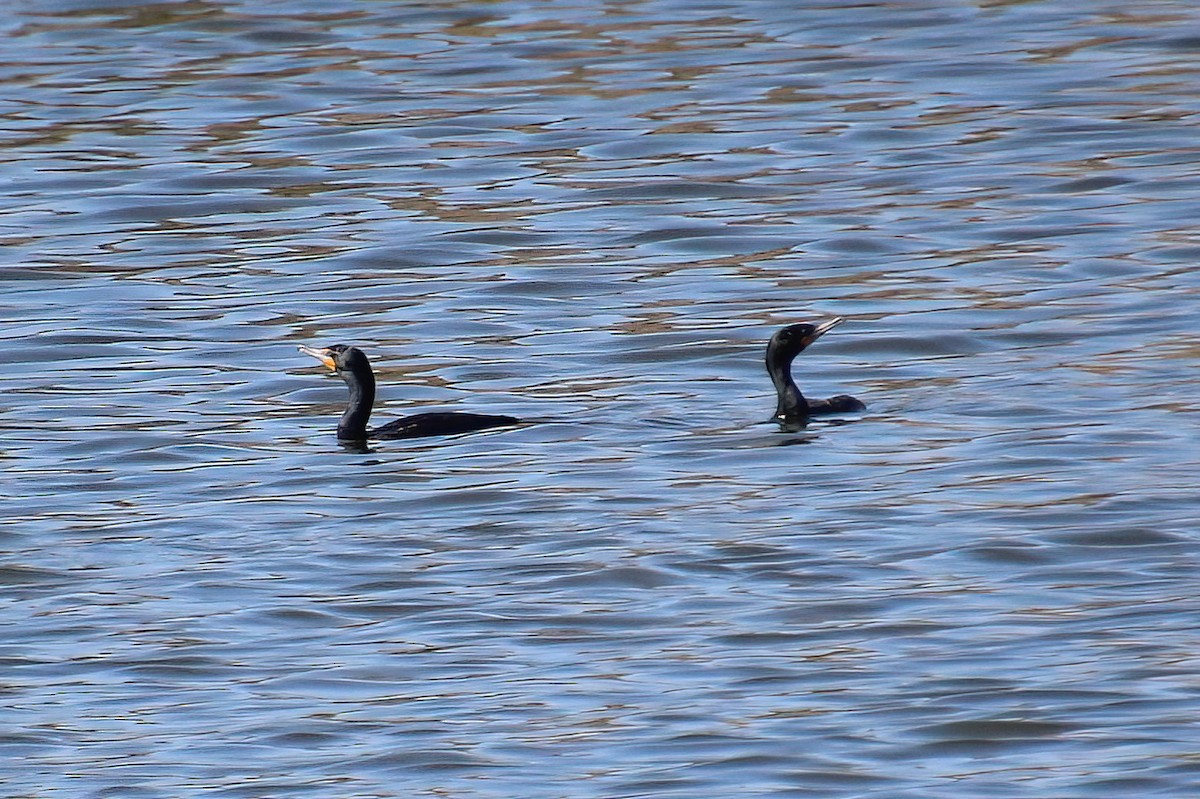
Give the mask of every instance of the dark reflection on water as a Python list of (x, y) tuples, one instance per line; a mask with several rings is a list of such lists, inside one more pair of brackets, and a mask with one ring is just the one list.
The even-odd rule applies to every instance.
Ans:
[[(373, 3), (43, 3), (4, 22), (3, 368), (1, 581), (6, 599), (4, 781), (9, 796), (884, 796), (888, 797), (1190, 795), (1196, 792), (1196, 402), (1197, 320), (1196, 10), (1184, 2), (1014, 3)], [(509, 413), (537, 423), (475, 436), (340, 448), (332, 435), (346, 389), (294, 348), (343, 341), (367, 347), (380, 373), (379, 422), (420, 407)], [(850, 392), (869, 404), (863, 418), (786, 433), (763, 421), (774, 405), (761, 348), (778, 325), (836, 314), (850, 319), (801, 358), (796, 373), (817, 397)]]

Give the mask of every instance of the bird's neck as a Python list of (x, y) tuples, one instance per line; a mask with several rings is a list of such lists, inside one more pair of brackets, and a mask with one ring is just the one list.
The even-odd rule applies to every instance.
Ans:
[(768, 357), (767, 364), (767, 369), (775, 386), (778, 398), (775, 419), (783, 421), (805, 420), (809, 414), (809, 404), (795, 383), (792, 377), (790, 360), (779, 361)]
[(349, 388), (349, 405), (339, 421), (337, 437), (342, 440), (362, 440), (366, 438), (367, 425), (372, 409), (375, 396), (375, 377), (369, 371), (365, 374), (342, 374)]

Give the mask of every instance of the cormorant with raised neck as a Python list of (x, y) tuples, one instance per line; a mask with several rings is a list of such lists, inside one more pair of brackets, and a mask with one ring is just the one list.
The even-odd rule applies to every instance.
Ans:
[(338, 423), (337, 436), (340, 441), (362, 442), (368, 439), (402, 439), (465, 433), (496, 427), (516, 425), (520, 421), (512, 416), (453, 412), (427, 412), (401, 418), (374, 429), (368, 429), (367, 424), (372, 411), (376, 386), (374, 374), (367, 356), (356, 347), (338, 344), (327, 347), (313, 348), (301, 345), (298, 350), (319, 360), (340, 376), (349, 388), (349, 404)]
[(774, 419), (782, 424), (792, 426), (803, 426), (811, 416), (860, 412), (867, 406), (859, 400), (847, 395), (838, 395), (826, 400), (809, 400), (803, 396), (792, 377), (791, 367), (794, 358), (825, 333), (843, 321), (843, 317), (837, 317), (819, 324), (802, 323), (790, 325), (776, 332), (769, 341), (766, 352), (766, 367), (776, 388), (778, 400)]

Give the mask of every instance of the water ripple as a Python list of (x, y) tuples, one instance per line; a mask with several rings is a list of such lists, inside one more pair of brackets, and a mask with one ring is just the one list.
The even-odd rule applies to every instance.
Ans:
[[(411, 4), (112, 4), (54, 0), (3, 22), (7, 181), (0, 208), (5, 517), (0, 574), (12, 611), (7, 646), (6, 785), (13, 796), (749, 796), (1030, 797), (1194, 794), (1195, 475), (1196, 219), (1194, 10), (1174, 3), (830, 4), (800, 8), (730, 2)], [(427, 407), (514, 413), (532, 424), (476, 436), (341, 448), (332, 436), (345, 386), (295, 352), (296, 343), (363, 345), (380, 373), (379, 420)], [(766, 421), (775, 403), (761, 349), (776, 326), (830, 314), (849, 320), (797, 363), (800, 382), (818, 396), (851, 392), (869, 404), (864, 416), (785, 433)]]

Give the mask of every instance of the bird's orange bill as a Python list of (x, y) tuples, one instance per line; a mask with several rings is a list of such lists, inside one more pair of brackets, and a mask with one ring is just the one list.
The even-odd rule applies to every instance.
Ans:
[(322, 363), (333, 371), (337, 369), (333, 354), (326, 348), (313, 348), (303, 345), (299, 345), (298, 350), (321, 361)]

